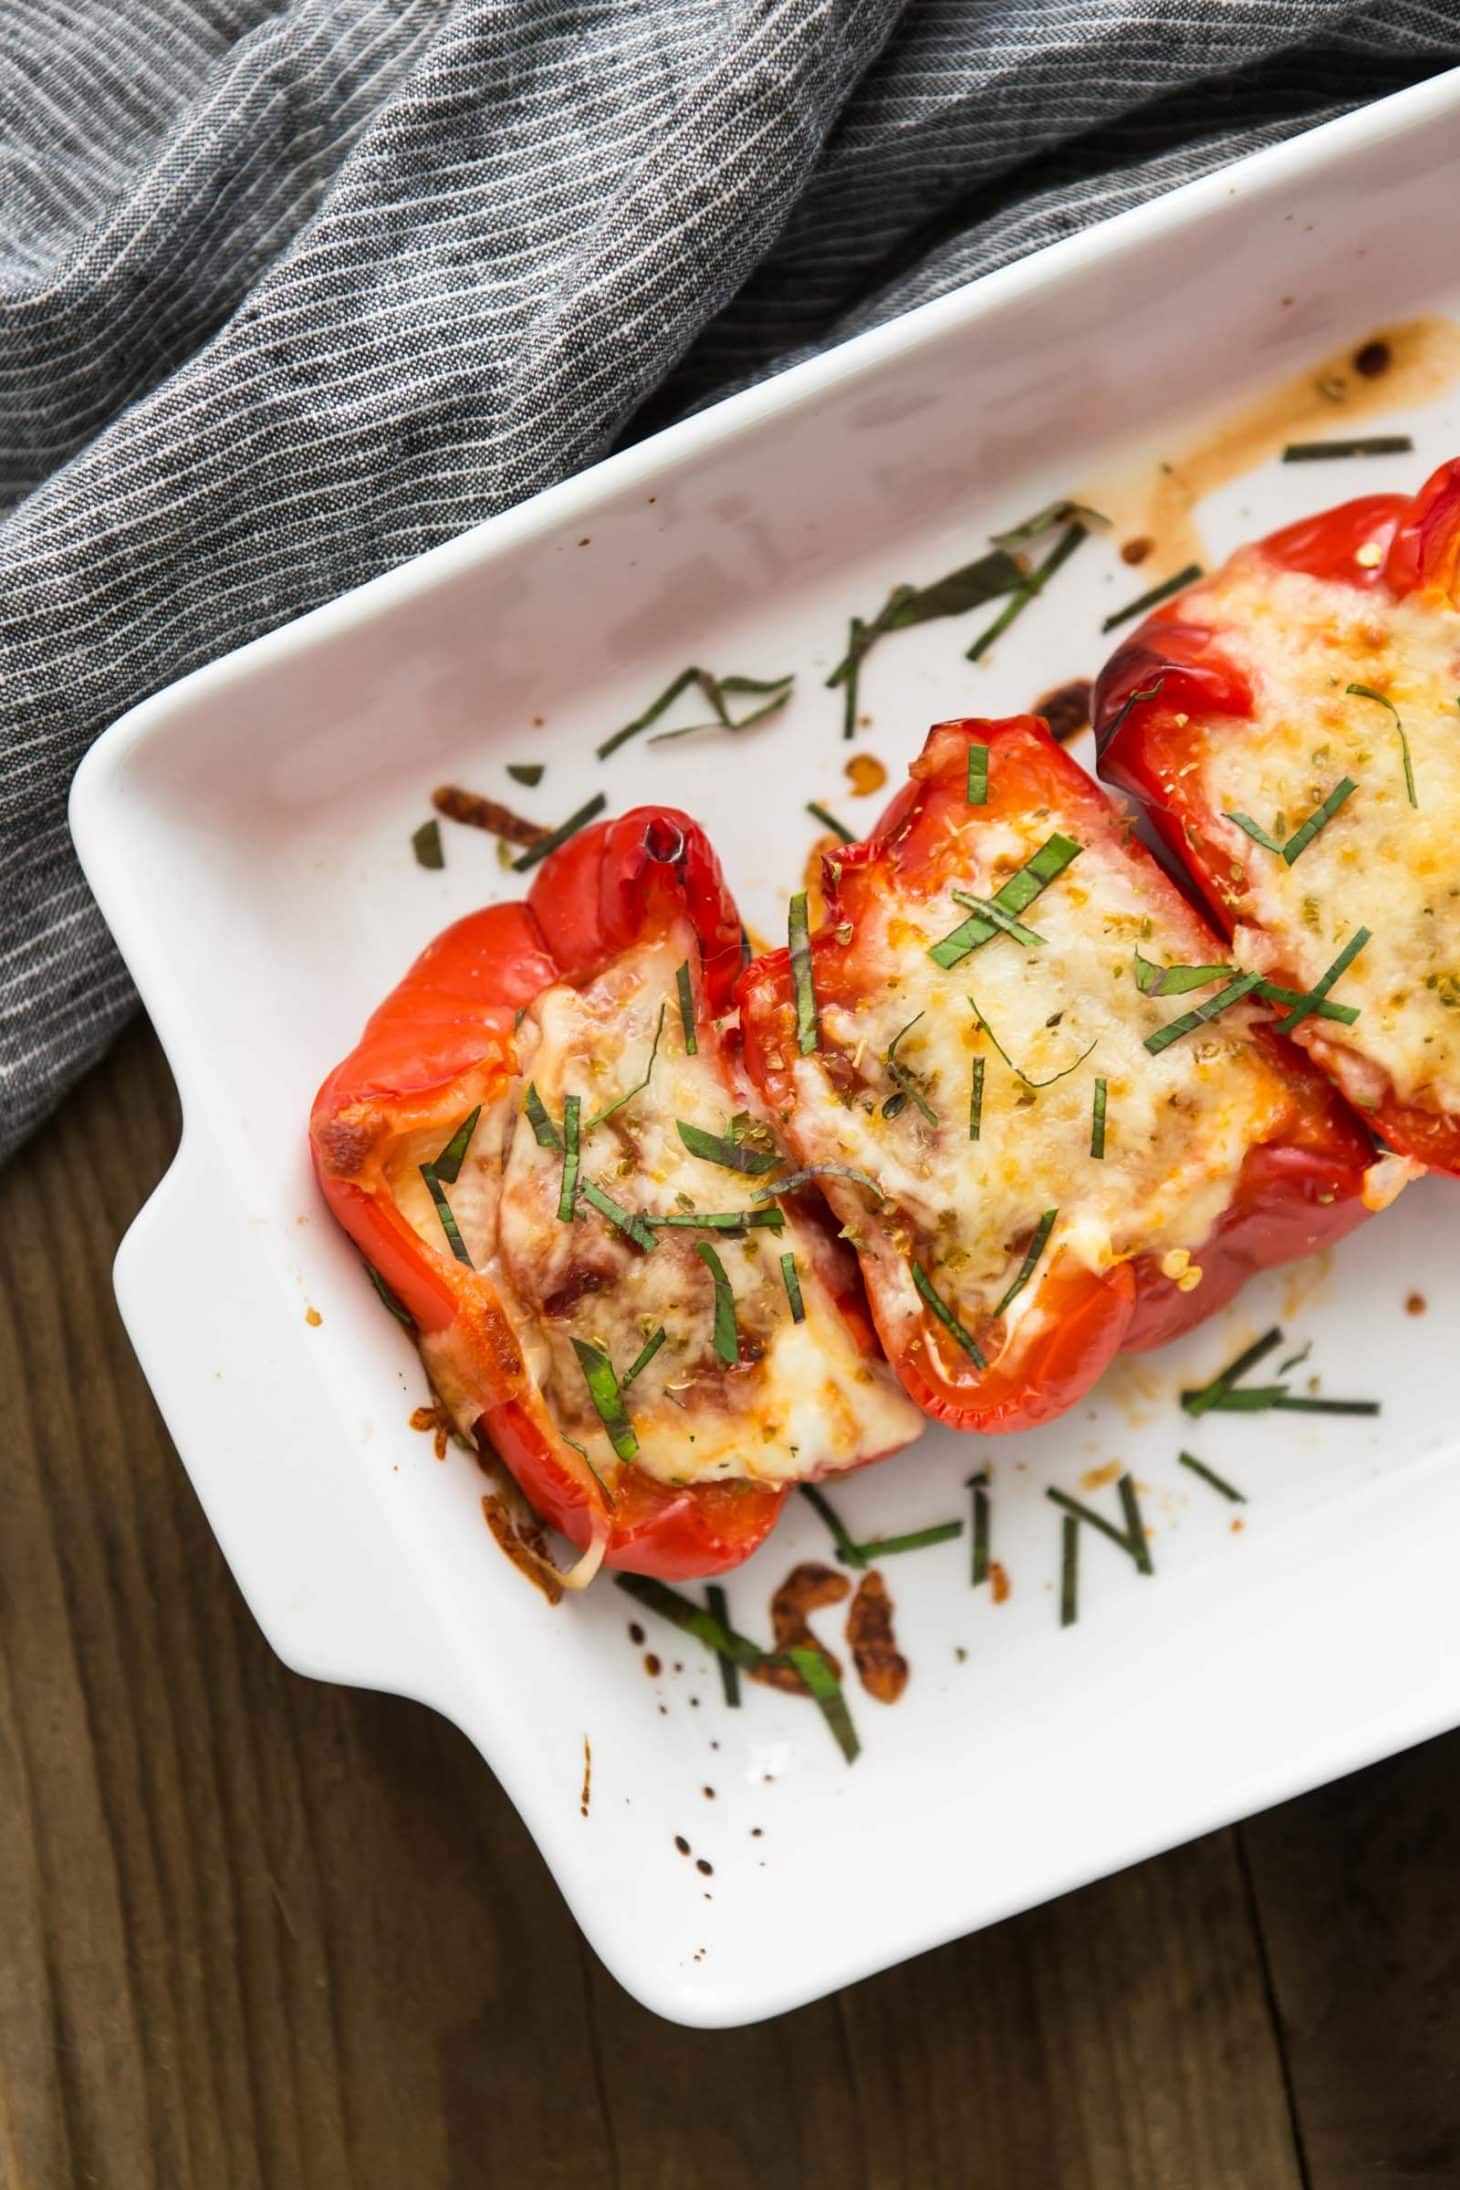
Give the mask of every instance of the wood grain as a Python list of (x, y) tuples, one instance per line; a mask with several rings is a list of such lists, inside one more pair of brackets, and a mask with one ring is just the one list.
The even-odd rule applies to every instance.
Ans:
[[(306, 1683), (278, 1665), (240, 1602), (136, 1369), (112, 1304), (109, 1266), (118, 1236), (168, 1161), (177, 1130), (171, 1085), (151, 1035), (139, 1025), (0, 1182), (0, 2176), (6, 2190), (152, 2186), (552, 2190), (939, 2190), (1292, 2190), (1301, 2180), (1271, 1992), (1291, 2033), (1298, 2105), (1313, 2109), (1314, 2186), (1456, 2181), (1453, 2084), (1460, 2007), (1453, 1935), (1426, 1921), (1442, 1868), (1459, 1853), (1442, 1783), (1422, 1755), (1395, 1766), (1407, 1827), (1357, 1781), (1250, 1828), (1249, 1855), (1225, 1832), (769, 2025), (718, 2034), (673, 2029), (631, 2002), (587, 1953), (517, 1818), (463, 1736), (418, 1705)], [(1360, 2073), (1370, 2045), (1391, 2065), (1406, 2129)], [(1403, 1890), (1373, 1874), (1402, 1861), (1414, 1877)], [(1408, 1969), (1419, 1971), (1425, 2000), (1409, 2014)]]

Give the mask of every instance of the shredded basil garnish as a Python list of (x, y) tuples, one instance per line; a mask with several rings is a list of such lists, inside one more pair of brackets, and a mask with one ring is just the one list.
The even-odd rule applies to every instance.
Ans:
[(1360, 927), (1349, 940), (1318, 982), (1311, 990), (1299, 996), (1286, 1017), (1277, 1022), (1279, 1031), (1288, 1035), (1307, 1017), (1313, 1014), (1326, 999), (1331, 988), (1371, 938), (1368, 928)]
[(808, 926), (808, 900), (805, 891), (791, 897), (788, 924), (789, 952), (795, 992), (798, 1048), (803, 1055), (817, 1051), (820, 1042), (819, 1025)]
[(431, 1195), (442, 1228), (455, 1259), (468, 1267), (474, 1267), (444, 1191), (431, 1165), (427, 1163), (419, 1166), (420, 1173)]
[(1042, 1214), (1020, 1269), (999, 1302), (994, 1312), (996, 1317), (1002, 1316), (1021, 1292), (1026, 1288), (1045, 1249), (1058, 1215), (1058, 1209), (1049, 1209)]
[(1182, 1450), (1178, 1455), (1178, 1463), (1203, 1480), (1229, 1502), (1246, 1503), (1246, 1495), (1232, 1485), (1192, 1454)]
[(989, 1579), (991, 1559), (991, 1502), (989, 1494), (989, 1478), (986, 1471), (979, 1471), (967, 1480), (972, 1496), (972, 1537), (971, 1586), (977, 1588)]
[(974, 1059), (972, 1069), (969, 1120), (969, 1142), (976, 1142), (980, 1140), (985, 1070), (985, 1059), (979, 1057)]
[(1165, 680), (1163, 675), (1157, 677), (1150, 686), (1131, 692), (1108, 725), (1101, 730), (1098, 742), (1101, 755), (1116, 736), (1135, 707), (1159, 696)]
[[(784, 1228), (785, 1214), (778, 1207), (738, 1211), (674, 1214), (644, 1218), (644, 1222), (654, 1229), (697, 1229), (719, 1231), (734, 1235), (750, 1228), (766, 1228), (778, 1231)], [(778, 1194), (782, 1188), (778, 1185), (768, 1190)]]
[(879, 1202), (887, 1199), (880, 1186), (865, 1173), (853, 1167), (835, 1163), (810, 1165), (771, 1186), (756, 1191), (751, 1198), (755, 1201), (762, 1201), (795, 1191), (821, 1177), (830, 1176), (847, 1179), (874, 1195)]
[(1105, 618), (1102, 623), (1102, 632), (1108, 632), (1180, 592), (1201, 578), (1203, 574), (1202, 566), (1192, 563), (1163, 583), (1157, 585)]
[[(726, 1707), (737, 1708), (741, 1706), (739, 1668), (734, 1659), (723, 1653), (718, 1653), (717, 1657)], [(712, 1583), (706, 1585), (706, 1598), (709, 1615), (725, 1629), (729, 1630), (729, 1611), (726, 1591), (720, 1584)]]
[(1134, 968), (1137, 987), (1142, 995), (1160, 997), (1185, 994), (1220, 980), (1232, 978), (1236, 970), (1231, 965), (1162, 966), (1145, 958), (1138, 948), (1134, 951)]
[(764, 1663), (771, 1654), (732, 1629), (719, 1618), (653, 1577), (617, 1572), (613, 1576), (615, 1584), (641, 1604), (699, 1640), (713, 1652), (748, 1670)]
[(1065, 1628), (1076, 1623), (1078, 1615), (1078, 1576), (1080, 1525), (1077, 1519), (1067, 1514), (1062, 1519), (1061, 1589), (1060, 1598), (1060, 1625)]
[(818, 1650), (792, 1646), (786, 1654), (822, 1713), (847, 1762), (853, 1763), (860, 1752), (860, 1744), (839, 1681), (823, 1654)]
[[(698, 680), (713, 710), (715, 719), (658, 732), (648, 741), (652, 744), (674, 741), (689, 736), (717, 730), (740, 731), (762, 722), (785, 706), (791, 696), (794, 673), (766, 681), (739, 676), (716, 678), (708, 672), (699, 672)], [(737, 718), (732, 717), (723, 699), (726, 693), (772, 694), (766, 704)]]
[(628, 1464), (637, 1456), (639, 1442), (624, 1405), (620, 1385), (609, 1357), (597, 1347), (575, 1336), (572, 1343), (596, 1410), (619, 1460)]
[(855, 833), (849, 829), (841, 822), (825, 807), (815, 802), (808, 802), (806, 810), (828, 830), (839, 838), (842, 843), (850, 844), (856, 841)]
[[(925, 1014), (921, 1011), (899, 1031), (890, 1044), (884, 1061), (887, 1070), (904, 1100), (910, 1100), (930, 1123), (936, 1126), (939, 1122), (937, 1114), (924, 1096), (916, 1078), (910, 1070), (898, 1062), (896, 1054), (899, 1044)], [(895, 1115), (888, 1105), (884, 1105), (884, 1116)]]
[(911, 1263), (911, 1272), (916, 1290), (934, 1316), (950, 1333), (961, 1348), (981, 1371), (987, 1370), (988, 1364), (971, 1333), (968, 1332), (952, 1309), (938, 1293), (926, 1271), (919, 1262)]
[(688, 963), (684, 961), (676, 971), (676, 984), (681, 1020), (685, 1055), (697, 1056), (697, 1036), (693, 988)]
[(577, 1197), (580, 1161), (579, 1131), (581, 1102), (577, 1094), (565, 1097), (563, 1125), (564, 1160), (558, 1212), (559, 1219), (564, 1222), (573, 1222)]
[(410, 838), (416, 862), (423, 868), (434, 871), (443, 869), (445, 864), (442, 838), (438, 819), (433, 817), (415, 830)]
[(1246, 973), (1233, 980), (1215, 996), (1156, 1030), (1145, 1039), (1144, 1046), (1150, 1054), (1158, 1054), (1244, 998), (1261, 985), (1262, 976), (1254, 973)]
[(407, 1329), (413, 1331), (417, 1328), (415, 1318), (403, 1305), (373, 1264), (366, 1260), (364, 1266), (373, 1288), (390, 1313)]
[(1046, 1486), (1046, 1497), (1070, 1517), (1095, 1529), (1129, 1556), (1140, 1573), (1148, 1576), (1155, 1573), (1143, 1524), (1133, 1478), (1127, 1472), (1119, 1478), (1116, 1488), (1121, 1501), (1125, 1524), (1122, 1530), (1092, 1508), (1053, 1487)]
[(541, 781), (545, 772), (544, 763), (532, 763), (530, 764), (507, 764), (506, 772), (512, 780), (527, 787), (536, 787)]
[(1049, 580), (1088, 536), (1087, 528), (1079, 522), (1070, 524), (1043, 562), (1021, 582), (994, 621), (967, 649), (966, 658), (972, 662), (981, 659), (1024, 610), (1043, 590)]
[(1107, 526), (1111, 521), (1101, 513), (1088, 506), (1066, 498), (1062, 498), (1046, 506), (1027, 519), (1008, 530), (989, 536), (995, 546), (1014, 548), (1043, 536), (1047, 532), (1076, 518), (1089, 521), (1090, 526)]
[(793, 1323), (798, 1323), (805, 1321), (805, 1306), (793, 1251), (786, 1251), (780, 1258), (780, 1269)]
[(564, 822), (529, 846), (511, 863), (514, 872), (523, 872), (529, 870), (549, 854), (571, 838), (606, 807), (607, 802), (605, 794), (598, 792)]
[(855, 1568), (865, 1568), (868, 1562), (833, 1506), (821, 1491), (812, 1483), (804, 1482), (799, 1486), (803, 1495), (827, 1526), (834, 1540), (837, 1556), (842, 1562)]
[(591, 1131), (626, 1105), (649, 1086), (661, 1039), (667, 1004), (661, 1002), (651, 1049), (645, 1071), (642, 1079), (588, 1122), (584, 1132)]
[(1286, 445), (1282, 453), (1282, 462), (1289, 463), (1344, 458), (1412, 453), (1414, 445), (1411, 436), (1400, 434), (1333, 440), (1320, 440)]
[(740, 1358), (739, 1336), (736, 1321), (733, 1289), (716, 1249), (707, 1241), (696, 1242), (696, 1253), (710, 1272), (714, 1293), (713, 1347), (718, 1359), (727, 1367), (736, 1367)]
[(1004, 1047), (992, 1026), (973, 995), (969, 994), (967, 999), (982, 1030), (987, 1033), (996, 1050), (1009, 1069), (1031, 1089), (1042, 1089), (1054, 1084), (1076, 1071), (1098, 1045), (1098, 1036), (1066, 1067), (1041, 1079), (1035, 1079), (1017, 1065)]
[(627, 1210), (594, 1181), (584, 1180), (579, 1187), (579, 1196), (616, 1227), (643, 1253), (652, 1252), (657, 1245), (648, 1221), (640, 1214)]
[(870, 1539), (854, 1547), (863, 1555), (863, 1563), (874, 1563), (884, 1557), (918, 1550), (962, 1537), (964, 1524), (960, 1518), (898, 1536)]
[(1246, 835), (1265, 849), (1277, 855), (1281, 855), (1283, 848), (1282, 842), (1273, 836), (1251, 817), (1240, 811), (1224, 811), (1223, 816), (1243, 831)]
[[(1021, 914), (1078, 856), (1082, 846), (1057, 831), (1050, 836), (1029, 861), (1002, 885), (991, 902), (1010, 917)], [(983, 913), (975, 914), (929, 949), (928, 956), (946, 971), (1001, 932), (997, 924)]]
[(1344, 777), (1281, 847), (1282, 857), (1287, 865), (1292, 866), (1321, 831), (1358, 788), (1354, 778)]
[(1096, 1077), (1094, 1084), (1090, 1152), (1092, 1159), (1103, 1160), (1105, 1155), (1106, 1131), (1108, 1100), (1108, 1083), (1104, 1077)]
[(529, 1081), (524, 1094), (524, 1110), (539, 1146), (554, 1152), (562, 1152), (562, 1139), (546, 1110), (535, 1084)]
[(966, 802), (970, 805), (982, 805), (987, 803), (989, 773), (989, 749), (987, 745), (979, 742), (970, 742), (967, 755)]
[(664, 1326), (660, 1325), (647, 1341), (640, 1353), (621, 1380), (621, 1389), (627, 1390), (649, 1364), (666, 1341), (667, 1333)]
[(985, 899), (968, 892), (953, 890), (951, 894), (955, 902), (964, 908), (975, 912), (1025, 948), (1043, 946), (1046, 939), (1004, 911), (995, 899)]
[(1204, 1387), (1181, 1392), (1181, 1406), (1191, 1416), (1198, 1416), (1210, 1410), (1242, 1377), (1282, 1343), (1281, 1327), (1273, 1327), (1246, 1348)]
[(481, 1113), (479, 1104), (463, 1122), (430, 1166), (436, 1177), (445, 1184), (452, 1184), (456, 1182)]
[(1407, 796), (1411, 809), (1417, 809), (1418, 805), (1408, 739), (1399, 713), (1393, 702), (1383, 694), (1362, 684), (1351, 684), (1346, 687), (1347, 694), (1362, 697), (1385, 707), (1393, 716), (1400, 741)]
[(763, 1152), (745, 1142), (710, 1133), (694, 1125), (676, 1119), (676, 1130), (683, 1145), (691, 1155), (709, 1163), (750, 1176), (762, 1176), (775, 1168), (781, 1159), (777, 1151)]

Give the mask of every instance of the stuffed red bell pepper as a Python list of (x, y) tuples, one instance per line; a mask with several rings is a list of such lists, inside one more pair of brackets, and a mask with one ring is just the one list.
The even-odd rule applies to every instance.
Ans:
[(1361, 1218), (1371, 1142), (1318, 1074), (1271, 1030), (1270, 1012), (1221, 968), (1218, 940), (1131, 833), (1128, 821), (1034, 717), (938, 724), (873, 836), (826, 861), (827, 923), (794, 945), (753, 962), (738, 984), (748, 1066), (800, 1161), (816, 1178), (859, 1253), (883, 1347), (923, 1409), (962, 1428), (1001, 1432), (1048, 1420), (1082, 1396), (1118, 1350), (1161, 1344), (1226, 1301), (1250, 1272), (1334, 1240)]
[(1416, 497), (1369, 496), (1294, 525), (1248, 548), (1148, 619), (1107, 665), (1093, 707), (1103, 774), (1140, 798), (1231, 936), (1231, 959), (1291, 992), (1284, 1026), (1338, 1084), (1389, 1148), (1414, 1163), (1460, 1174), (1460, 871), (1460, 462), (1442, 466)]
[(525, 903), (494, 906), (458, 922), (424, 952), (320, 1091), (310, 1121), (314, 1164), (331, 1209), (416, 1324), (431, 1382), (462, 1432), (499, 1453), (538, 1512), (585, 1551), (578, 1582), (600, 1561), (669, 1578), (720, 1572), (747, 1557), (771, 1529), (790, 1481), (870, 1461), (908, 1442), (922, 1424), (877, 1355), (853, 1260), (811, 1209), (752, 1202), (751, 1192), (781, 1161), (775, 1136), (721, 1024), (742, 959), (740, 922), (707, 839), (683, 813), (647, 807), (583, 831), (544, 861)]

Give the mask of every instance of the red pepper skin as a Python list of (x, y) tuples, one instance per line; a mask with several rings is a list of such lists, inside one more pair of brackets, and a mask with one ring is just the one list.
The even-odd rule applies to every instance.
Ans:
[[(1083, 1396), (1117, 1353), (1164, 1344), (1223, 1305), (1254, 1272), (1331, 1242), (1363, 1218), (1363, 1177), (1373, 1152), (1356, 1120), (1294, 1046), (1264, 1028), (1257, 1034), (1266, 1062), (1281, 1075), (1290, 1099), (1274, 1139), (1247, 1151), (1227, 1210), (1194, 1256), (1204, 1272), (1200, 1286), (1184, 1293), (1151, 1255), (1139, 1255), (1101, 1274), (1058, 1260), (1035, 1279), (1054, 1322), (1015, 1355), (1007, 1348), (982, 1375), (947, 1339), (930, 1311), (910, 1328), (881, 1312), (875, 1270), (864, 1273), (885, 1349), (910, 1395), (934, 1417), (986, 1435), (1049, 1421)], [(991, 722), (968, 720), (936, 725), (920, 758), (869, 839), (834, 855), (826, 876), (827, 922), (811, 941), (817, 1000), (854, 1008), (865, 993), (856, 940), (858, 920), (892, 890), (927, 895), (963, 876), (958, 833), (969, 825), (966, 752), (974, 740), (989, 746), (989, 791), (979, 820), (1034, 813), (1086, 846), (1108, 845), (1128, 864), (1161, 927), (1198, 963), (1213, 957), (1217, 940), (1143, 846), (1131, 838), (1126, 818), (1034, 716)], [(788, 951), (778, 949), (748, 966), (738, 988), (750, 1073), (771, 1106), (784, 1114), (794, 1103), (795, 999)]]
[[(555, 981), (586, 980), (635, 942), (655, 938), (687, 914), (703, 952), (705, 992), (713, 1010), (723, 1009), (741, 961), (741, 927), (716, 856), (696, 824), (677, 810), (647, 806), (582, 831), (542, 863), (525, 903), (492, 906), (464, 918), (431, 943), (370, 1019), (358, 1045), (323, 1083), (311, 1112), (311, 1151), (321, 1189), (334, 1215), (413, 1317), (427, 1341), (449, 1331), (454, 1372), (481, 1401), (480, 1427), (542, 1516), (582, 1549), (604, 1523), (602, 1496), (578, 1455), (560, 1437), (526, 1369), (507, 1308), (485, 1274), (427, 1251), (389, 1192), (386, 1163), (402, 1135), (435, 1128), (443, 1144), (466, 1111), (496, 1098), (515, 1075), (517, 1012)], [(743, 1480), (677, 1488), (629, 1466), (618, 1471), (604, 1563), (671, 1580), (721, 1573), (746, 1559), (772, 1529), (786, 1492)]]
[[(1241, 737), (1255, 720), (1254, 698), (1243, 674), (1223, 652), (1221, 630), (1190, 620), (1181, 595), (1152, 614), (1112, 656), (1097, 681), (1091, 707), (1102, 777), (1136, 797), (1228, 937), (1245, 916), (1247, 853), (1238, 857), (1212, 837), (1212, 821), (1193, 762), (1212, 738)], [(1422, 596), (1460, 606), (1460, 459), (1439, 467), (1416, 496), (1366, 496), (1279, 530), (1248, 550), (1274, 566), (1394, 599)], [(1460, 1176), (1460, 1117), (1401, 1101), (1387, 1081), (1387, 1090), (1365, 1114), (1378, 1135), (1392, 1150), (1438, 1170)], [(1320, 1021), (1309, 1019), (1294, 1038), (1326, 1070), (1328, 1051)], [(1280, 967), (1273, 976), (1281, 985), (1304, 987), (1297, 975)], [(1367, 547), (1372, 559), (1360, 564), (1356, 556)]]

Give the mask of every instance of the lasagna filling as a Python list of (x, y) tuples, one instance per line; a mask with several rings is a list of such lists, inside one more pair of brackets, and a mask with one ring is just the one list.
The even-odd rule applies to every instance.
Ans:
[[(596, 1356), (610, 1363), (631, 1435), (633, 1464), (663, 1481), (683, 1485), (736, 1477), (775, 1484), (848, 1468), (909, 1442), (923, 1422), (885, 1366), (862, 1353), (834, 1293), (851, 1275), (850, 1259), (794, 1203), (755, 1198), (786, 1168), (759, 1103), (730, 1060), (693, 981), (696, 953), (689, 928), (623, 956), (584, 986), (554, 985), (527, 1009), (518, 1031), (520, 1081), (479, 1120), (449, 1200), (467, 1254), (511, 1303), (525, 1360), (558, 1427), (608, 1479), (625, 1447), (612, 1439), (584, 1366)], [(391, 1169), (398, 1203), (422, 1237), (440, 1251), (441, 1221), (416, 1165), (432, 1153), (403, 1147)], [(571, 1159), (565, 1126), (572, 1097), (577, 1099), (578, 1186), (565, 1222), (564, 1176)]]
[(1233, 946), (1241, 963), (1311, 989), (1361, 928), (1370, 932), (1333, 987), (1332, 1001), (1358, 1010), (1354, 1024), (1308, 1020), (1309, 1038), (1352, 1100), (1363, 1106), (1383, 1097), (1385, 1076), (1401, 1101), (1443, 1111), (1460, 1109), (1460, 614), (1435, 599), (1399, 599), (1276, 568), (1252, 551), (1192, 593), (1182, 613), (1219, 631), (1221, 648), (1249, 679), (1256, 719), (1219, 722), (1207, 732), (1198, 762), (1203, 797), (1217, 817), (1241, 813), (1281, 846), (1348, 778), (1354, 786), (1291, 863), (1229, 818), (1212, 822), (1210, 836), (1232, 854), (1235, 882), (1246, 882)]

